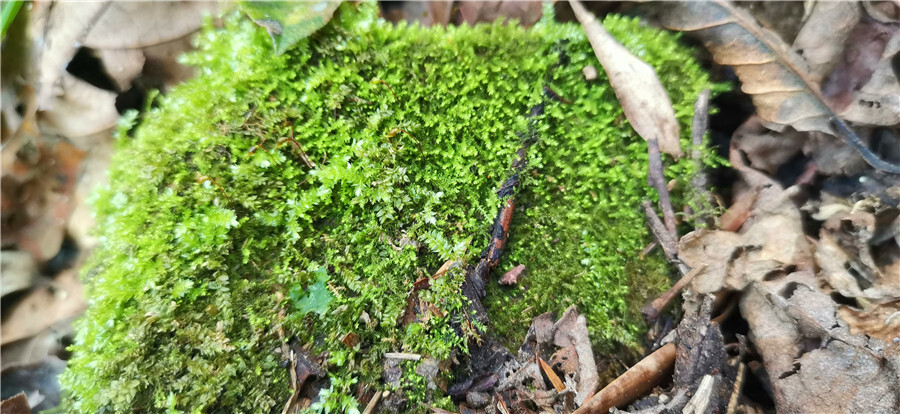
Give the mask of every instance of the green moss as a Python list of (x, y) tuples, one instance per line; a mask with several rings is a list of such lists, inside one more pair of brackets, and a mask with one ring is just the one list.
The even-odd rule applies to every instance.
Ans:
[[(110, 172), (110, 183), (94, 200), (101, 244), (86, 270), (91, 306), (79, 324), (73, 359), (62, 379), (77, 412), (184, 410), (194, 412), (270, 412), (290, 396), (288, 373), (280, 365), (281, 331), (327, 356), (324, 366), (333, 381), (319, 408), (344, 410), (353, 405), (354, 384), (379, 385), (384, 352), (413, 352), (444, 359), (468, 343), (449, 326), (466, 304), (458, 289), (465, 275), (461, 268), (450, 272), (420, 296), (441, 311), (404, 329), (398, 324), (414, 281), (437, 270), (445, 260), (459, 258), (473, 263), (489, 240), (489, 226), (501, 203), (494, 192), (512, 172), (509, 166), (524, 139), (533, 139), (508, 251), (501, 268), (524, 262), (530, 268), (521, 292), (491, 288), (489, 305), (496, 332), (511, 338), (523, 333), (531, 316), (545, 310), (560, 311), (573, 302), (586, 314), (598, 347), (634, 343), (639, 328), (625, 298), (639, 286), (655, 293), (664, 285), (666, 272), (658, 259), (642, 263), (637, 254), (647, 241), (638, 201), (650, 195), (645, 186), (646, 146), (627, 124), (605, 78), (585, 83), (580, 71), (585, 64), (598, 65), (579, 26), (543, 22), (528, 30), (500, 24), (450, 28), (395, 27), (374, 18), (374, 5), (344, 5), (333, 22), (286, 53), (277, 57), (264, 30), (233, 16), (222, 30), (204, 30), (198, 51), (185, 59), (200, 68), (198, 77), (160, 98), (131, 138), (121, 138)], [(607, 19), (607, 29), (660, 71), (685, 132), (695, 96), (710, 82), (673, 36), (643, 27), (636, 20), (614, 17)], [(275, 142), (292, 133), (315, 168), (301, 160), (301, 150)], [(692, 166), (683, 162), (668, 169), (673, 178), (685, 178)], [(543, 97), (544, 84), (574, 103), (566, 104)], [(359, 335), (361, 343), (350, 349), (340, 341), (350, 331)], [(529, 109), (543, 101), (546, 114), (529, 120)]]

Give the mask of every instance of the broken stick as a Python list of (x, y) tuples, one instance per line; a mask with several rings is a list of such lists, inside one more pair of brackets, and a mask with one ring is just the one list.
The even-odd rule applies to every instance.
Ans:
[(591, 413), (596, 414), (607, 413), (611, 408), (627, 404), (644, 394), (670, 376), (674, 370), (676, 351), (676, 344), (668, 343), (639, 362), (593, 396), (573, 413), (578, 414), (584, 414)]

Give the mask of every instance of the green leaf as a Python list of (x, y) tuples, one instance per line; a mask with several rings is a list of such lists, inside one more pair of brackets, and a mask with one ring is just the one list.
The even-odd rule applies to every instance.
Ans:
[(332, 17), (340, 2), (336, 1), (290, 2), (270, 2), (246, 1), (241, 3), (241, 9), (245, 13), (259, 25), (265, 28), (271, 37), (276, 54), (280, 55), (302, 39), (307, 37), (325, 25)]
[(327, 310), (329, 305), (333, 298), (332, 294), (327, 288), (326, 283), (330, 278), (325, 269), (321, 267), (315, 272), (317, 276), (317, 281), (306, 289), (306, 296), (300, 297), (302, 290), (297, 286), (291, 289), (290, 296), (295, 306), (302, 316), (311, 312), (315, 312), (322, 316)]
[(3, 2), (0, 6), (0, 20), (2, 20), (2, 31), (0, 31), (0, 41), (4, 37), (7, 30), (10, 25), (17, 15), (20, 8), (23, 3), (22, 1), (9, 1)]

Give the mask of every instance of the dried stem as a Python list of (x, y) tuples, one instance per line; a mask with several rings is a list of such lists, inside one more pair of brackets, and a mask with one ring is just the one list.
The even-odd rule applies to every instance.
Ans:
[(706, 269), (706, 265), (701, 265), (689, 271), (686, 275), (685, 275), (663, 294), (642, 309), (642, 313), (648, 321), (652, 322), (656, 320), (661, 312), (690, 281)]
[(648, 140), (649, 163), (648, 176), (648, 184), (657, 190), (665, 224), (665, 228), (677, 239), (674, 210), (671, 203), (663, 170), (663, 166), (658, 142), (655, 138)]
[(645, 358), (590, 398), (574, 414), (597, 413), (607, 413), (611, 408), (624, 405), (634, 400), (648, 391), (672, 374), (675, 365), (676, 347), (674, 343), (668, 343)]

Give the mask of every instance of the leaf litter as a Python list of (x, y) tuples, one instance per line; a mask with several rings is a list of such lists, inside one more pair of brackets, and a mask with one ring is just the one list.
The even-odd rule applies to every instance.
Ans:
[[(679, 238), (668, 218), (655, 231), (677, 241), (670, 257), (685, 275), (684, 317), (678, 327), (659, 341), (657, 350), (609, 385), (601, 387), (584, 317), (571, 307), (557, 321), (548, 313), (535, 318), (515, 357), (488, 339), (473, 352), (472, 361), (487, 361), (486, 367), (458, 384), (441, 384), (424, 362), (420, 373), (430, 383), (464, 399), (459, 411), (510, 412), (540, 410), (563, 412), (605, 412), (641, 399), (626, 409), (638, 412), (734, 410), (737, 405), (750, 411), (759, 405), (740, 393), (746, 377), (766, 384), (778, 411), (888, 412), (900, 403), (894, 384), (900, 382), (900, 229), (897, 205), (900, 189), (888, 174), (881, 187), (867, 187), (848, 195), (810, 194), (808, 182), (782, 183), (773, 177), (800, 152), (814, 159), (820, 178), (843, 174), (846, 160), (824, 158), (825, 143), (844, 149), (825, 134), (841, 135), (875, 167), (892, 172), (892, 165), (861, 150), (868, 151), (840, 119), (868, 125), (897, 126), (897, 84), (895, 63), (900, 37), (898, 31), (870, 33), (892, 17), (851, 3), (816, 2), (791, 47), (727, 2), (686, 5), (696, 12), (687, 18), (679, 8), (663, 18), (668, 26), (707, 35), (734, 23), (749, 33), (738, 36), (740, 47), (707, 42), (718, 63), (735, 65), (746, 92), (753, 95), (758, 113), (735, 133), (729, 155), (738, 176), (730, 209), (719, 220), (720, 228), (700, 228)], [(683, 154), (663, 116), (648, 124), (628, 115), (638, 132), (649, 141), (658, 138), (663, 154)], [(291, 349), (295, 387), (302, 388), (306, 379), (324, 375), (314, 356), (299, 348)], [(320, 275), (307, 295), (290, 298), (308, 312), (319, 312), (330, 299), (326, 277)], [(748, 337), (732, 337), (720, 317), (726, 296), (739, 303), (740, 317), (749, 325)], [(120, 89), (128, 85), (142, 61), (137, 54), (102, 52), (103, 61), (130, 62), (114, 80)], [(75, 137), (96, 132), (77, 130), (82, 126), (65, 118), (76, 111), (42, 115), (42, 125)], [(868, 52), (869, 59), (852, 59), (853, 48), (836, 46), (849, 35), (848, 45), (880, 39)], [(101, 117), (90, 125), (110, 129), (109, 98), (103, 110), (84, 109), (85, 116)], [(616, 91), (621, 100), (641, 99), (643, 86), (620, 85)], [(68, 82), (64, 73), (41, 70), (43, 85)], [(367, 413), (397, 397), (375, 392)], [(71, 58), (73, 50), (64, 49), (45, 59), (44, 66)], [(52, 104), (48, 87), (39, 91), (41, 107), (67, 107), (64, 103)], [(614, 56), (604, 68), (608, 74), (632, 58)], [(525, 267), (519, 264), (502, 279), (514, 285)], [(398, 362), (414, 355), (397, 355), (384, 361), (396, 371)], [(760, 77), (762, 61), (779, 76)], [(657, 94), (649, 98), (664, 109), (672, 107)], [(452, 18), (438, 15), (431, 24), (446, 24)], [(862, 164), (853, 171), (879, 177)], [(605, 54), (614, 40), (601, 39)], [(104, 20), (94, 15), (83, 20), (98, 24)], [(474, 15), (492, 13), (483, 4)], [(487, 270), (494, 255), (487, 249)], [(475, 286), (473, 298), (485, 295)], [(61, 36), (78, 36), (73, 28)], [(413, 310), (428, 309), (420, 301)], [(82, 84), (68, 90), (86, 90)], [(818, 231), (808, 229), (811, 220)]]

